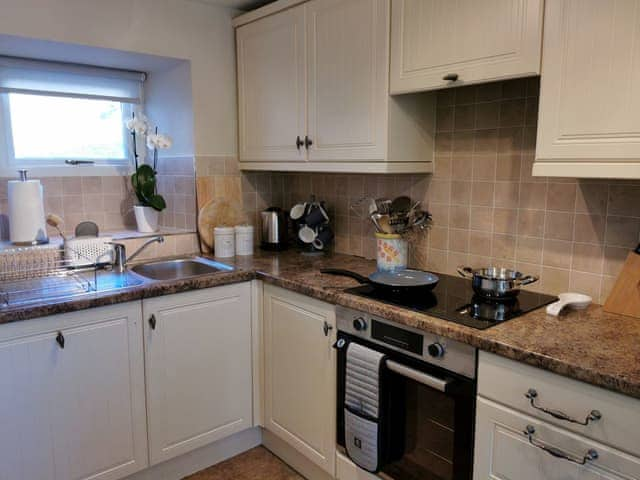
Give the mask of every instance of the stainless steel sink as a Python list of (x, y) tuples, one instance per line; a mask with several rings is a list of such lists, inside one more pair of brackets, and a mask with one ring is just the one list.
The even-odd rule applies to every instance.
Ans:
[(152, 280), (177, 280), (196, 277), (224, 271), (233, 271), (232, 267), (200, 257), (191, 257), (168, 260), (155, 261), (136, 265), (130, 269), (137, 274)]

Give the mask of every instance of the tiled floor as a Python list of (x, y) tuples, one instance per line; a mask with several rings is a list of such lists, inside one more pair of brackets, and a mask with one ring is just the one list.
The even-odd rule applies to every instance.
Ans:
[(183, 480), (259, 480), (263, 479), (274, 480), (303, 480), (303, 478), (287, 465), (263, 447), (258, 447), (209, 468), (208, 468), (188, 477)]

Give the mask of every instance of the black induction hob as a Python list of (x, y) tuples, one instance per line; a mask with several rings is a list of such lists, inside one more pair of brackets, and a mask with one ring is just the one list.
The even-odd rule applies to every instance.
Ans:
[(485, 299), (475, 294), (471, 286), (471, 281), (450, 275), (438, 274), (440, 280), (437, 286), (431, 291), (404, 293), (378, 289), (369, 284), (347, 289), (344, 292), (406, 308), (415, 311), (478, 329), (485, 329), (522, 315), (526, 313), (556, 301), (558, 297), (522, 290), (516, 298), (499, 301)]

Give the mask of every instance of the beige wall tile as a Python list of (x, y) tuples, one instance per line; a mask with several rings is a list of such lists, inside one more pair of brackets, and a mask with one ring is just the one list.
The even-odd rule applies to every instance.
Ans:
[(637, 245), (640, 231), (640, 219), (636, 218), (616, 216), (608, 216), (606, 220), (606, 225), (605, 244), (615, 246), (634, 247)]
[(495, 206), (505, 208), (514, 208), (518, 206), (520, 184), (515, 182), (496, 182), (495, 187), (494, 196)]
[(517, 225), (518, 211), (515, 209), (499, 208), (495, 208), (493, 220), (494, 228), (494, 232), (498, 233), (515, 234), (517, 230)]
[(600, 244), (604, 243), (605, 225), (605, 219), (602, 215), (575, 214), (574, 238), (576, 242)]
[(544, 232), (545, 212), (542, 210), (519, 210), (517, 231), (518, 235), (537, 237), (542, 237)]
[(552, 239), (569, 241), (573, 239), (574, 221), (574, 213), (547, 211), (545, 216), (544, 237)]
[(542, 183), (521, 183), (520, 188), (519, 207), (529, 209), (545, 209), (546, 201), (547, 185)]
[(575, 271), (586, 272), (598, 274), (602, 273), (603, 268), (604, 248), (602, 245), (597, 245), (574, 243), (573, 246), (573, 251), (571, 269)]
[(549, 183), (547, 191), (547, 195), (546, 210), (552, 210), (573, 212), (575, 208), (576, 196), (576, 184)]
[(518, 262), (523, 262), (541, 265), (543, 248), (543, 241), (541, 238), (531, 237), (526, 237), (518, 236), (516, 242), (516, 258)]
[(487, 207), (476, 206), (472, 206), (470, 210), (470, 228), (474, 230), (485, 231), (489, 232), (493, 231), (493, 208)]
[(590, 183), (581, 182), (577, 184), (576, 211), (580, 213), (600, 214), (604, 215), (606, 213), (608, 193), (608, 184)]

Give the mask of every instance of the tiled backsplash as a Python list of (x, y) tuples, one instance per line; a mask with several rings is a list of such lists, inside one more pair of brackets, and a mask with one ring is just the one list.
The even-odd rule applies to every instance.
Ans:
[(638, 244), (640, 233), (640, 181), (614, 181), (532, 177), (531, 171), (535, 150), (538, 92), (538, 78), (530, 78), (444, 90), (438, 93), (436, 152), (436, 172), (432, 175), (364, 175), (251, 173), (242, 175), (242, 186), (245, 209), (252, 214), (271, 204), (288, 207), (313, 193), (329, 203), (336, 233), (336, 251), (374, 257), (375, 249), (372, 226), (350, 212), (349, 206), (364, 195), (377, 197), (410, 194), (413, 199), (422, 199), (434, 216), (432, 229), (412, 244), (412, 264), (417, 267), (454, 274), (457, 265), (483, 266), (493, 264), (514, 267), (542, 278), (531, 289), (554, 293), (572, 290), (590, 294), (600, 302), (604, 302), (630, 248)]
[[(88, 220), (96, 222), (102, 231), (116, 231), (136, 228), (133, 211), (134, 199), (129, 176), (75, 176), (73, 177), (46, 177), (41, 179), (44, 190), (46, 213), (54, 213), (64, 218), (64, 232), (70, 235), (79, 222)], [(161, 226), (168, 227), (195, 230), (195, 186), (193, 157), (172, 157), (159, 160), (158, 189), (167, 201), (167, 208), (160, 216)], [(0, 178), (0, 240), (9, 239), (7, 187), (8, 178)], [(49, 235), (54, 236), (58, 233), (50, 228)]]

